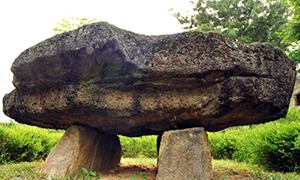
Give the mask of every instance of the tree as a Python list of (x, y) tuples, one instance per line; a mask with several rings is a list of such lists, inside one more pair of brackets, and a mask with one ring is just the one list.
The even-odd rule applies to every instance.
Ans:
[(280, 34), (283, 39), (282, 43), (287, 43), (291, 45), (289, 46), (288, 50), (289, 56), (294, 59), (294, 60), (298, 65), (300, 62), (300, 0), (289, 0), (288, 2), (292, 9), (291, 10), (291, 15), (292, 19), (285, 25), (285, 31), (281, 33)]
[(86, 18), (76, 18), (73, 16), (69, 16), (69, 18), (68, 20), (64, 19), (62, 19), (62, 22), (56, 24), (58, 25), (58, 26), (52, 29), (55, 31), (55, 34), (59, 34), (65, 32), (74, 30), (86, 24), (89, 24), (95, 21), (96, 19), (89, 20)]
[(203, 31), (211, 31), (213, 30), (218, 31), (231, 40), (247, 43), (256, 42), (269, 42), (276, 46), (285, 49), (287, 45), (286, 43), (282, 42), (282, 37), (279, 36), (278, 32), (282, 32), (282, 25), (288, 22), (288, 7), (287, 3), (277, 0), (268, 0), (264, 2), (260, 0), (200, 0), (195, 5), (193, 10), (195, 14), (190, 16), (183, 16), (179, 13), (174, 13), (174, 15), (181, 24), (187, 29)]

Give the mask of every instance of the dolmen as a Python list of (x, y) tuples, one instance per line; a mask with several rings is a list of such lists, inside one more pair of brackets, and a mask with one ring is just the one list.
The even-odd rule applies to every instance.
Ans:
[(84, 167), (90, 170), (100, 171), (117, 166), (122, 155), (122, 150), (117, 134), (133, 137), (147, 135), (159, 135), (158, 179), (182, 179), (184, 174), (184, 179), (208, 179), (212, 178), (211, 167), (210, 147), (207, 137), (206, 131), (217, 131), (233, 126), (263, 123), (285, 117), (295, 82), (295, 64), (282, 50), (267, 43), (259, 43), (245, 44), (228, 40), (216, 32), (186, 32), (170, 35), (146, 36), (120, 29), (106, 22), (98, 22), (81, 27), (75, 30), (53, 36), (22, 52), (15, 60), (11, 68), (14, 75), (13, 83), (16, 89), (3, 97), (3, 110), (6, 115), (21, 123), (47, 128), (66, 129), (65, 134), (46, 159), (43, 169), (49, 178), (59, 175), (73, 176)]

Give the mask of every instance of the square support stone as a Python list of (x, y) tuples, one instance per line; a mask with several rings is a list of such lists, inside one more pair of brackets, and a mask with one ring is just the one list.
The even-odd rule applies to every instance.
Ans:
[(82, 173), (82, 167), (83, 167), (90, 171), (101, 171), (118, 165), (120, 161), (122, 154), (122, 150), (121, 145), (119, 139), (117, 135), (106, 135), (100, 134), (93, 130), (82, 126), (74, 125), (67, 129), (65, 133), (58, 143), (52, 150), (46, 159), (44, 164), (41, 170), (47, 175), (49, 179), (60, 176), (60, 177), (67, 176), (73, 177), (77, 173)]
[(161, 141), (159, 150), (158, 163), (158, 169), (157, 180), (168, 180), (172, 179), (181, 180), (210, 180), (212, 177), (212, 172), (211, 155), (210, 146), (207, 135), (206, 131), (202, 128), (196, 127), (198, 128), (193, 128), (181, 130), (173, 130), (164, 132)]

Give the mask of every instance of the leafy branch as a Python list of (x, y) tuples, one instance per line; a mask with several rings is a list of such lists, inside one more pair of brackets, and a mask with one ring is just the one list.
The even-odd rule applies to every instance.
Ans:
[(86, 24), (89, 24), (97, 20), (95, 19), (89, 20), (86, 18), (76, 18), (73, 16), (69, 16), (69, 18), (67, 19), (62, 19), (62, 22), (57, 23), (58, 26), (52, 29), (55, 31), (55, 34), (59, 34), (65, 32), (74, 30)]

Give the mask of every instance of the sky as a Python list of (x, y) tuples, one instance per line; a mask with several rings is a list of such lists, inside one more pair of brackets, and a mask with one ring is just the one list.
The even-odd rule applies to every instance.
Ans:
[[(14, 89), (12, 82), (13, 74), (9, 71), (13, 62), (19, 54), (28, 48), (50, 37), (54, 36), (54, 32), (52, 28), (56, 27), (58, 22), (71, 16), (82, 18), (92, 19), (96, 18), (96, 21), (105, 21), (120, 28), (132, 31), (140, 34), (151, 35), (171, 34), (184, 31), (179, 23), (169, 10), (172, 8), (174, 12), (179, 12), (184, 15), (192, 12), (193, 5), (190, 2), (190, 0), (80, 0), (53, 0), (49, 1), (33, 0), (2, 0), (0, 3), (0, 57), (0, 98)], [(2, 101), (0, 104), (0, 121), (9, 121), (9, 118), (4, 115), (2, 111)]]

